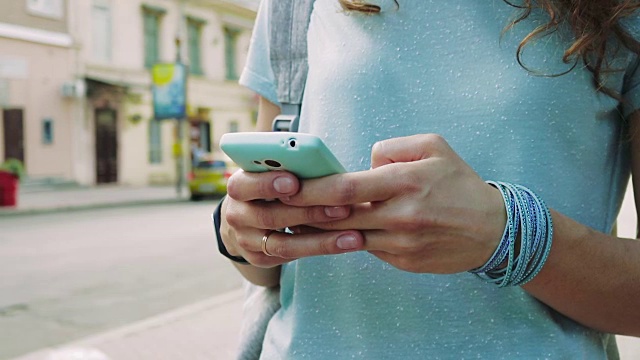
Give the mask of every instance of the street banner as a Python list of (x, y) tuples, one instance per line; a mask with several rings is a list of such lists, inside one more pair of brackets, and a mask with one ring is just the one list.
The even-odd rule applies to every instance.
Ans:
[(160, 63), (154, 65), (152, 69), (152, 88), (154, 117), (156, 120), (167, 119), (180, 119), (186, 117), (186, 69), (184, 64), (176, 63)]

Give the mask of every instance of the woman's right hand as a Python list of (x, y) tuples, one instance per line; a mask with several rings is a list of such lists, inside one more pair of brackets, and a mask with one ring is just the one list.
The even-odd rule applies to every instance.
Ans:
[[(265, 268), (274, 267), (301, 257), (342, 253), (362, 250), (364, 241), (362, 235), (357, 231), (350, 230), (342, 231), (311, 231), (303, 224), (315, 224), (348, 218), (350, 211), (350, 206), (312, 206), (298, 207), (284, 204), (278, 200), (295, 195), (300, 190), (301, 184), (293, 174), (282, 171), (276, 171), (261, 173), (250, 173), (239, 170), (230, 177), (227, 188), (228, 193), (221, 210), (221, 232), (222, 240), (231, 255), (243, 257), (254, 266)], [(267, 242), (267, 254), (263, 252), (263, 237), (271, 230), (286, 228), (305, 230), (291, 234), (275, 231), (269, 235)]]

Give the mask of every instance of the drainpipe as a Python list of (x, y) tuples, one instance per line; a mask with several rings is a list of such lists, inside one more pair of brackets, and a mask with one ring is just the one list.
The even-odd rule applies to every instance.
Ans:
[[(177, 134), (177, 146), (181, 147), (177, 154), (176, 163), (176, 171), (177, 175), (176, 188), (177, 196), (181, 199), (183, 189), (186, 183), (186, 165), (185, 156), (190, 153), (188, 148), (185, 152), (185, 134), (186, 118), (176, 118)], [(175, 41), (176, 51), (176, 63), (184, 64), (184, 58), (182, 49), (185, 30), (185, 0), (179, 0), (179, 7), (178, 18)]]

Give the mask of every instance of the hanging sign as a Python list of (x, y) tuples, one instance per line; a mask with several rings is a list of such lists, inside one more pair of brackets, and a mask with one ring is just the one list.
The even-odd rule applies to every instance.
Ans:
[(154, 117), (156, 120), (167, 119), (183, 119), (186, 115), (186, 69), (184, 65), (179, 63), (161, 63), (153, 65), (152, 72), (152, 88)]

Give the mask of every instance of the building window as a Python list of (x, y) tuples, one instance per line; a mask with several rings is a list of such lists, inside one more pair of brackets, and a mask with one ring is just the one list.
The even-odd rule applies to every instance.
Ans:
[(159, 62), (160, 56), (160, 21), (165, 12), (165, 10), (154, 7), (143, 5), (143, 16), (144, 38), (144, 66), (149, 69), (153, 67), (153, 65)]
[(229, 132), (232, 133), (239, 132), (239, 125), (238, 121), (234, 121), (236, 120), (229, 122)]
[(27, 0), (27, 11), (31, 14), (38, 16), (55, 19), (62, 19), (64, 15), (64, 5), (65, 5), (63, 0)]
[(54, 144), (53, 143), (54, 134), (53, 131), (53, 119), (49, 118), (45, 118), (42, 122), (42, 143), (46, 145)]
[(149, 163), (153, 164), (157, 164), (162, 162), (162, 151), (161, 122), (157, 120), (151, 119), (149, 123)]
[(212, 148), (211, 143), (211, 126), (209, 122), (201, 122), (200, 125), (200, 142), (202, 149), (206, 150), (207, 152), (211, 152)]
[(236, 29), (225, 27), (224, 30), (225, 57), (226, 71), (226, 80), (238, 80), (238, 74), (236, 66), (237, 58), (237, 42), (240, 31)]
[(109, 0), (94, 0), (92, 8), (92, 55), (94, 60), (102, 62), (107, 62), (111, 61), (112, 51), (111, 14)]
[(188, 46), (188, 52), (190, 65), (189, 68), (191, 74), (198, 75), (203, 75), (202, 64), (202, 54), (201, 50), (202, 38), (202, 31), (205, 21), (189, 17), (187, 20)]

